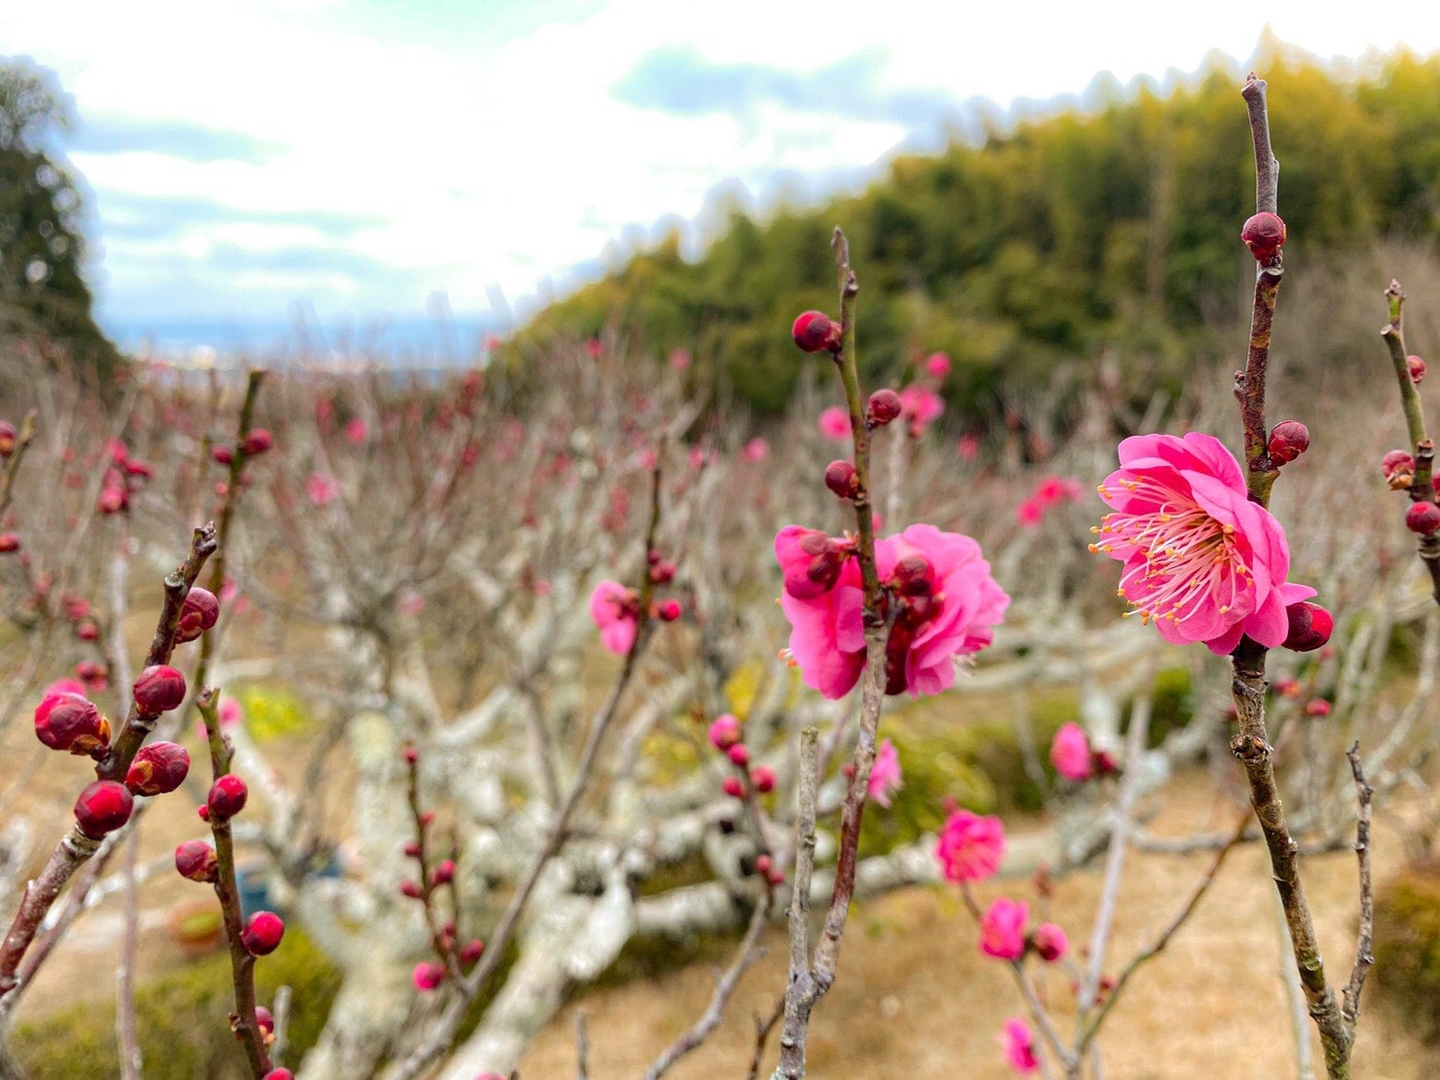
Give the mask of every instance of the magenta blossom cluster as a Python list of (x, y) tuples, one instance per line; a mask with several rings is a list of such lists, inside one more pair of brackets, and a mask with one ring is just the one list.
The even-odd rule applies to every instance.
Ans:
[[(884, 593), (885, 616), (892, 624), (886, 650), (886, 693), (910, 692), (912, 696), (937, 693), (954, 683), (954, 658), (976, 652), (993, 642), (993, 628), (1002, 618), (1010, 599), (991, 576), (977, 541), (960, 534), (943, 532), (930, 525), (913, 525), (900, 534), (875, 542), (876, 562)], [(783, 528), (775, 539), (775, 554), (785, 579), (780, 603), (792, 627), (788, 650), (807, 684), (832, 700), (845, 696), (858, 682), (865, 660), (862, 581), (852, 542), (794, 525)]]
[(1218, 655), (1231, 654), (1245, 634), (1267, 648), (1284, 645), (1291, 627), (1287, 609), (1315, 595), (1315, 589), (1286, 581), (1291, 564), (1283, 527), (1267, 510), (1250, 500), (1240, 464), (1217, 438), (1193, 431), (1182, 437), (1161, 434), (1129, 437), (1119, 444), (1120, 468), (1108, 476), (1098, 491), (1111, 509), (1095, 532), (1102, 538), (1091, 549), (1124, 563), (1119, 591), (1147, 621), (1153, 619), (1163, 638), (1176, 644), (1202, 642)]
[(1041, 480), (1031, 494), (1016, 509), (1017, 522), (1027, 528), (1037, 528), (1049, 510), (1065, 502), (1077, 502), (1082, 498), (1085, 489), (1078, 479), (1049, 476)]
[(964, 882), (984, 880), (992, 876), (998, 871), (1005, 854), (1005, 838), (1003, 825), (998, 817), (977, 815), (961, 808), (950, 814), (942, 827), (937, 842), (936, 853), (944, 877), (949, 881)]

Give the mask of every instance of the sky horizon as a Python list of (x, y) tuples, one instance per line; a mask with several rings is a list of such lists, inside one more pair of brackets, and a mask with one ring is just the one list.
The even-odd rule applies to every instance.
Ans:
[(974, 131), (979, 115), (1078, 99), (1100, 81), (1173, 83), (1215, 63), (1242, 72), (1267, 28), (1284, 44), (1328, 61), (1408, 48), (1425, 55), (1440, 50), (1440, 9), (1323, 12), (1283, 0), (1262, 9), (1233, 2), (1172, 11), (1132, 2), (1028, 5), (1023, 26), (993, 5), (894, 0), (883, 10), (844, 0), (822, 6), (731, 0), (723, 20), (658, 0), (236, 0), (221, 10), (174, 0), (140, 0), (127, 7), (82, 0), (0, 10), (0, 54), (29, 57), (57, 74), (79, 121), (61, 147), (88, 187), (89, 277), (101, 326), (131, 348), (141, 328), (225, 323), (283, 326), (301, 312), (312, 325), (349, 324), (353, 341), (373, 327), (423, 322), (441, 305), (457, 328), (476, 335), (598, 276), (621, 255), (678, 226), (692, 251), (712, 235), (727, 203), (760, 211), (864, 188), (898, 152), (939, 149), (951, 133)]

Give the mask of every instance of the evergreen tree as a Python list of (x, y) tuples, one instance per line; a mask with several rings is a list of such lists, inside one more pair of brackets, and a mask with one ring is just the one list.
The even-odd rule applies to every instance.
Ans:
[(57, 136), (71, 127), (70, 102), (53, 74), (26, 58), (0, 58), (0, 331), (24, 335), (42, 334), (106, 376), (117, 358), (116, 350), (92, 320), (92, 296), (83, 276), (84, 240), (81, 231), (82, 200), (77, 179), (53, 148)]

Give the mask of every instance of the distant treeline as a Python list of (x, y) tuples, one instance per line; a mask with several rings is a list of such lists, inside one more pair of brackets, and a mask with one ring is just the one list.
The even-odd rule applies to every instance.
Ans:
[[(1241, 224), (1254, 209), (1254, 156), (1236, 74), (1216, 69), (1163, 94), (1145, 86), (1102, 103), (993, 131), (983, 145), (954, 143), (941, 155), (899, 157), (867, 191), (811, 209), (783, 209), (760, 220), (734, 210), (725, 230), (696, 263), (682, 258), (680, 236), (672, 234), (601, 281), (546, 309), (514, 343), (512, 360), (555, 335), (588, 337), (618, 327), (648, 352), (691, 349), (697, 387), (734, 395), (762, 412), (783, 407), (803, 367), (787, 331), (794, 316), (808, 307), (834, 310), (835, 278), (829, 243), (833, 225), (845, 227), (863, 288), (858, 324), (862, 365), (893, 380), (905, 364), (940, 349), (956, 361), (945, 390), (956, 413), (993, 416), (1003, 391), (1052, 377), (1056, 366), (1091, 363), (1103, 350), (1127, 367), (1179, 376), (1191, 362), (1214, 359), (1247, 304), (1255, 264), (1238, 240)], [(1281, 166), (1280, 210), (1289, 227), (1288, 262), (1292, 267), (1342, 257), (1385, 237), (1430, 240), (1440, 227), (1440, 59), (1398, 54), (1346, 73), (1282, 52), (1260, 72), (1270, 83), (1271, 126)]]

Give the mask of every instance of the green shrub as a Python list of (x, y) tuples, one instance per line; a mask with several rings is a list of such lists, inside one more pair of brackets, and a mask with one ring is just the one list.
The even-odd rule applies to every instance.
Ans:
[(1407, 868), (1378, 890), (1375, 901), (1374, 965), (1373, 982), (1377, 991), (1404, 1015), (1408, 1024), (1425, 1040), (1440, 1043), (1440, 859), (1433, 859)]
[[(136, 1018), (146, 1076), (164, 1080), (241, 1080), (249, 1074), (243, 1051), (230, 1032), (228, 1016), (234, 1006), (228, 953), (220, 953), (143, 983), (136, 991)], [(114, 1001), (81, 1003), (36, 1020), (17, 1024), (10, 1045), (19, 1064), (34, 1078), (115, 1076), (118, 1061)], [(340, 973), (297, 927), (290, 926), (279, 949), (256, 966), (257, 1000), (269, 1005), (279, 985), (290, 985), (293, 995), (288, 1031), (290, 1062), (298, 1061), (318, 1040), (341, 981)]]

